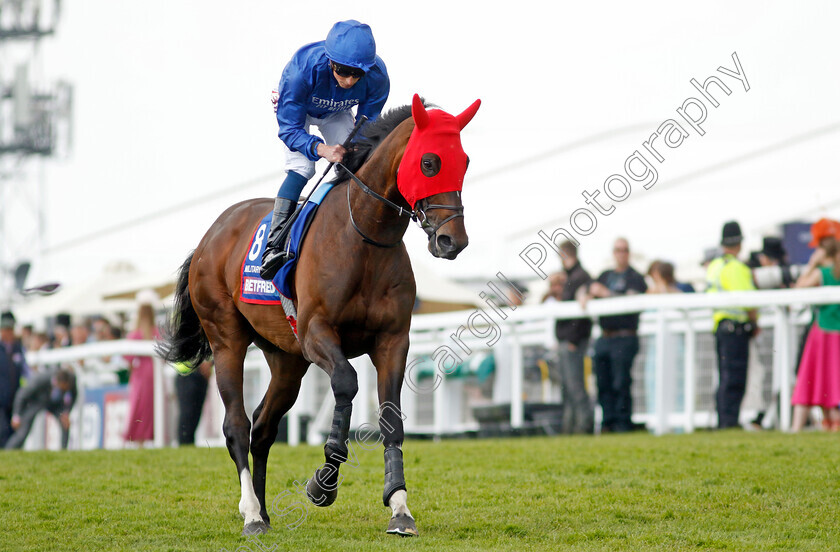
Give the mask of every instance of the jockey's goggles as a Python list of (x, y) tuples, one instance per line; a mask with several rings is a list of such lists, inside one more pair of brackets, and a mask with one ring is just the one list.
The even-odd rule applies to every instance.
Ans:
[(338, 76), (343, 77), (347, 77), (360, 78), (364, 76), (365, 72), (361, 69), (354, 67), (343, 65), (333, 61), (331, 61), (330, 64), (331, 68)]

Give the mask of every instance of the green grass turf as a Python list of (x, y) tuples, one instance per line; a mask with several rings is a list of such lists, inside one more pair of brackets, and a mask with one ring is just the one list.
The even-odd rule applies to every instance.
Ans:
[[(409, 440), (404, 447), (410, 507), (416, 519), (421, 538), (403, 539), (383, 533), (391, 511), (380, 504), (383, 480), (382, 448), (367, 452), (356, 446), (359, 467), (343, 466), (338, 499), (329, 509), (309, 506), (298, 528), (286, 528), (303, 508), (284, 518), (273, 515), (273, 531), (250, 542), (240, 536), (242, 522), (238, 512), (239, 489), (233, 464), (225, 449), (191, 448), (183, 449), (75, 452), (0, 452), (0, 551), (81, 550), (354, 550), (477, 550), (636, 550), (824, 550), (840, 549), (840, 436), (820, 433), (789, 435), (776, 433), (702, 432), (691, 435), (656, 437), (645, 434), (430, 442)], [(268, 500), (304, 481), (323, 460), (322, 448), (275, 446), (269, 459)], [(286, 495), (275, 501), (277, 513), (299, 499)]]

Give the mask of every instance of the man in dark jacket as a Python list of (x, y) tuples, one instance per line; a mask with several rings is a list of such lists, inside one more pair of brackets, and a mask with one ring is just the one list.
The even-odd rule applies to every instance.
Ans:
[(28, 376), (28, 367), (25, 360), (24, 349), (20, 339), (15, 334), (16, 319), (11, 311), (5, 311), (0, 314), (0, 447), (4, 447), (12, 432), (11, 422), (12, 410), (15, 396), (20, 386), (21, 379)]
[(0, 348), (0, 447), (4, 447), (13, 431), (11, 426), (12, 408), (14, 399), (19, 387), (20, 375), (16, 366), (11, 360), (10, 356), (6, 354), (4, 350)]
[(16, 431), (6, 444), (6, 449), (21, 448), (31, 429), (35, 418), (38, 413), (45, 410), (54, 415), (60, 422), (62, 429), (62, 448), (66, 450), (69, 437), (69, 415), (77, 396), (75, 377), (72, 373), (66, 370), (60, 370), (54, 374), (42, 373), (31, 378), (26, 386), (20, 389), (15, 399), (12, 420), (12, 426)]
[[(555, 330), (559, 343), (561, 383), (563, 395), (563, 418), (562, 429), (564, 433), (592, 433), (594, 422), (593, 406), (586, 391), (584, 379), (584, 359), (588, 346), (593, 322), (588, 318), (557, 320)], [(582, 267), (578, 259), (576, 246), (568, 240), (560, 245), (562, 266), (568, 277), (561, 296), (563, 301), (573, 301), (580, 289), (586, 289), (592, 278)]]
[[(631, 390), (632, 380), (631, 372), (634, 360), (639, 350), (638, 330), (640, 313), (632, 313), (600, 317), (601, 337), (595, 342), (593, 363), (598, 383), (598, 397), (603, 413), (601, 432), (627, 432), (636, 429), (631, 418), (633, 410)], [(630, 251), (628, 241), (623, 238), (617, 238), (614, 243), (613, 253), (616, 264), (615, 269), (604, 271), (595, 282), (590, 284), (586, 299), (613, 297), (646, 293), (647, 285), (643, 276), (629, 265)]]

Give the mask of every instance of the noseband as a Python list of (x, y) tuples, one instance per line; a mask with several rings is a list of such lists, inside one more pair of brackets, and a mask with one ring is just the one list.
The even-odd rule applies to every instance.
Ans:
[[(448, 222), (459, 217), (464, 218), (464, 209), (463, 205), (458, 206), (452, 205), (427, 204), (427, 198), (419, 201), (414, 211), (414, 220), (418, 222), (420, 227), (425, 231), (430, 241), (431, 241), (439, 229)], [(434, 228), (429, 221), (426, 212), (436, 209), (444, 209), (454, 211), (455, 213), (446, 218), (436, 226)], [(459, 190), (457, 193), (459, 198), (461, 193)]]
[[(464, 216), (464, 207), (453, 205), (427, 204), (427, 199), (418, 200), (415, 208), (410, 210), (403, 208), (374, 191), (361, 181), (357, 176), (341, 163), (336, 163), (336, 166), (342, 168), (348, 175), (360, 188), (363, 192), (378, 200), (397, 212), (399, 216), (408, 216), (428, 235), (428, 240), (432, 241), (439, 229), (453, 219)], [(378, 247), (389, 248), (395, 247), (402, 242), (402, 238), (395, 242), (388, 244), (379, 242), (367, 236), (359, 227), (354, 220), (350, 198), (350, 186), (347, 186), (347, 193), (348, 209), (352, 226), (362, 238), (364, 242)], [(428, 218), (427, 212), (436, 209), (443, 209), (456, 211), (437, 225), (433, 227)], [(460, 197), (460, 190), (457, 195)]]

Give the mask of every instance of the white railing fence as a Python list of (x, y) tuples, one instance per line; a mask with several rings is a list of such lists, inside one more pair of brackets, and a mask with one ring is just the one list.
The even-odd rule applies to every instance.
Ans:
[[(736, 306), (759, 307), (762, 333), (752, 356), (769, 359), (770, 385), (759, 369), (749, 377), (766, 385), (758, 391), (777, 400), (779, 418), (774, 425), (785, 431), (790, 427), (790, 403), (800, 331), (810, 322), (810, 306), (840, 302), (840, 288), (822, 288), (705, 294), (642, 295), (591, 301), (584, 312), (577, 303), (569, 302), (511, 308), (494, 303), (475, 310), (414, 316), (412, 323), (411, 344), (401, 404), (407, 433), (439, 437), (482, 429), (474, 409), (501, 406), (509, 430), (526, 429), (531, 422), (525, 416), (529, 403), (562, 403), (562, 390), (544, 371), (536, 381), (523, 360), (534, 348), (550, 352), (556, 348), (555, 320), (643, 312), (639, 332), (642, 348), (634, 367), (634, 419), (658, 434), (674, 431), (689, 432), (716, 424), (712, 394), (716, 386), (716, 362), (711, 335), (711, 309)], [(80, 394), (71, 415), (70, 449), (121, 448), (128, 410), (126, 386), (102, 385), (109, 378), (89, 366), (102, 365), (86, 361), (117, 355), (153, 355), (153, 342), (122, 340), (28, 353), (26, 358), (31, 366), (74, 364)], [(311, 444), (321, 444), (330, 425), (333, 406), (328, 377), (313, 365), (304, 378), (298, 400), (287, 415), (287, 442), (295, 445), (304, 439)], [(176, 445), (177, 402), (174, 390), (175, 370), (155, 357), (154, 447)], [(358, 373), (359, 391), (354, 401), (353, 429), (364, 423), (377, 423), (376, 371), (366, 356), (351, 361)], [(225, 446), (221, 426), (225, 414), (212, 377), (195, 443), (199, 446)], [(246, 357), (244, 390), (247, 413), (253, 412), (268, 387), (270, 372), (259, 350), (252, 348)], [(60, 431), (50, 416), (37, 421), (25, 448), (58, 448)], [(472, 369), (492, 355), (496, 370), (483, 382)], [(745, 404), (741, 418), (754, 414)], [(598, 333), (596, 324), (592, 342)]]

